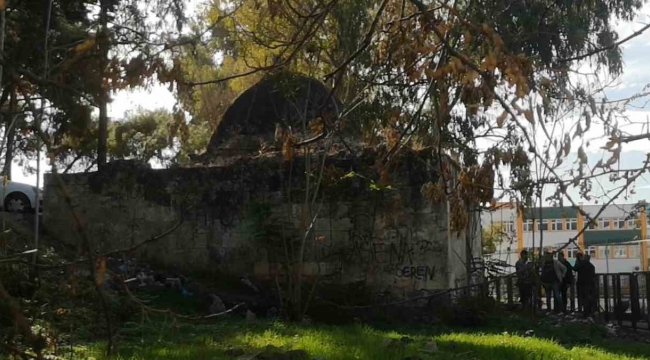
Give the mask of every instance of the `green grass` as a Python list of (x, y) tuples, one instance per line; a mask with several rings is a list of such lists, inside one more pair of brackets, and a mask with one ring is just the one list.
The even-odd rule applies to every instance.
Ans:
[[(345, 359), (403, 359), (409, 356), (418, 356), (422, 359), (568, 359), (593, 359), (597, 360), (650, 359), (650, 345), (637, 343), (624, 344), (607, 342), (595, 336), (591, 336), (590, 345), (576, 345), (576, 341), (585, 341), (578, 328), (573, 329), (574, 338), (554, 340), (552, 336), (526, 337), (510, 332), (499, 332), (501, 325), (489, 326), (476, 333), (467, 329), (462, 330), (434, 327), (402, 328), (395, 330), (359, 325), (336, 326), (318, 325), (299, 325), (262, 321), (252, 324), (235, 320), (222, 320), (214, 324), (206, 325), (183, 324), (178, 326), (171, 323), (153, 322), (143, 326), (132, 324), (121, 332), (117, 358), (126, 360), (153, 359), (173, 360), (182, 359), (233, 359), (226, 354), (229, 349), (241, 349), (248, 353), (263, 351), (269, 344), (283, 350), (300, 349), (307, 351), (311, 357), (330, 360)], [(102, 344), (94, 344), (84, 349), (77, 349), (78, 359), (92, 357), (98, 360), (106, 358), (98, 354)], [(440, 350), (435, 353), (427, 354), (420, 351), (427, 342), (435, 339)], [(404, 346), (387, 346), (387, 339), (396, 339), (396, 344), (405, 335), (414, 341)], [(539, 326), (540, 335), (553, 330)], [(527, 321), (519, 319), (512, 325), (520, 326)], [(572, 330), (562, 329), (559, 334)]]

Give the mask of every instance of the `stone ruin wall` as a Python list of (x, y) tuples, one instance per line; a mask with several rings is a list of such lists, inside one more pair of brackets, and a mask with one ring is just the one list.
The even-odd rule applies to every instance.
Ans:
[[(101, 175), (97, 173), (62, 175), (74, 210), (97, 251), (101, 253), (130, 247), (177, 227), (165, 237), (139, 249), (139, 256), (182, 271), (193, 271), (215, 276), (247, 276), (262, 280), (274, 280), (281, 270), (285, 252), (282, 238), (292, 238), (297, 248), (302, 238), (299, 225), (304, 224), (304, 186), (298, 161), (294, 160), (291, 170), (286, 162), (273, 157), (240, 161), (228, 167), (153, 169), (128, 166), (111, 166)], [(347, 178), (330, 187), (323, 185), (324, 198), (312, 207), (319, 215), (307, 240), (304, 274), (334, 284), (361, 282), (373, 290), (404, 296), (423, 290), (437, 290), (462, 285), (465, 280), (465, 235), (448, 231), (447, 204), (430, 205), (421, 197), (420, 188), (431, 173), (430, 169), (413, 167), (418, 161), (408, 161), (394, 172), (392, 190), (372, 191), (364, 178)], [(49, 234), (70, 244), (78, 244), (80, 236), (66, 199), (53, 175), (46, 175), (44, 195), (44, 225)], [(328, 167), (346, 172), (356, 168), (355, 162), (334, 160)], [(480, 250), (480, 237), (473, 238), (474, 257)], [(292, 173), (292, 194), (290, 199), (286, 185)]]

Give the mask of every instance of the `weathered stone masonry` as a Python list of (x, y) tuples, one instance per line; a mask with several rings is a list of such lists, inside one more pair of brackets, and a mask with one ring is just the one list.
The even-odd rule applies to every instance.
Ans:
[[(292, 162), (273, 157), (240, 160), (226, 167), (153, 169), (123, 165), (110, 166), (105, 173), (62, 175), (74, 210), (99, 253), (129, 247), (165, 232), (180, 223), (177, 229), (165, 237), (141, 248), (139, 255), (179, 270), (239, 276), (246, 275), (260, 279), (274, 279), (286, 257), (285, 238), (296, 250), (303, 236), (301, 229), (311, 222), (304, 205), (305, 174), (303, 161), (295, 158)], [(304, 270), (306, 276), (318, 276), (331, 283), (363, 282), (371, 288), (404, 297), (413, 291), (442, 289), (462, 285), (465, 280), (465, 234), (452, 232), (448, 226), (448, 204), (429, 205), (419, 192), (422, 184), (432, 179), (431, 159), (422, 154), (408, 152), (391, 171), (391, 189), (378, 190), (371, 187), (368, 179), (375, 178), (371, 169), (376, 159), (372, 153), (354, 159), (339, 157), (328, 160), (319, 195), (310, 210), (312, 215), (319, 213), (307, 242)], [(80, 239), (68, 205), (57, 182), (51, 175), (46, 175), (44, 196), (44, 224), (51, 234), (74, 245)], [(480, 238), (476, 233), (472, 240), (473, 256), (479, 256)], [(365, 176), (343, 176), (352, 170)]]

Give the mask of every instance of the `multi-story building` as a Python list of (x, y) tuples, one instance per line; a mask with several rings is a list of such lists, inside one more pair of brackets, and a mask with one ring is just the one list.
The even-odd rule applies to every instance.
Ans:
[[(498, 230), (499, 240), (496, 245), (496, 251), (485, 256), (514, 265), (519, 258), (520, 251), (524, 249), (533, 250), (538, 253), (540, 246), (544, 249), (557, 249), (563, 246), (571, 239), (575, 238), (577, 245), (572, 244), (563, 249), (567, 259), (573, 263), (578, 252), (582, 251), (591, 255), (592, 262), (595, 266), (598, 273), (610, 273), (648, 271), (649, 256), (647, 239), (648, 225), (645, 208), (634, 204), (609, 205), (599, 214), (602, 207), (598, 205), (583, 205), (579, 207), (595, 221), (591, 225), (583, 214), (573, 207), (545, 207), (519, 211), (513, 204), (503, 203), (482, 214), (482, 225), (484, 229), (492, 226)], [(585, 232), (580, 231), (586, 226)]]

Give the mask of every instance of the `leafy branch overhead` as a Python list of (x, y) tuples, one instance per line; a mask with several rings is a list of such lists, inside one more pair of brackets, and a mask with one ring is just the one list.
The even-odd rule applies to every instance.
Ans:
[[(597, 94), (590, 94), (569, 82), (569, 76), (582, 59), (591, 61), (594, 66), (616, 76), (622, 71), (620, 45), (643, 32), (645, 28), (620, 41), (613, 29), (612, 13), (622, 20), (631, 20), (642, 3), (601, 1), (579, 6), (570, 1), (551, 5), (541, 0), (514, 4), (506, 1), (432, 2), (387, 0), (346, 3), (331, 1), (216, 2), (206, 8), (202, 19), (196, 22), (197, 30), (208, 26), (213, 30), (202, 46), (185, 47), (181, 50), (178, 81), (180, 105), (193, 116), (189, 129), (214, 129), (232, 99), (267, 73), (282, 68), (333, 81), (334, 92), (346, 106), (344, 124), (363, 130), (361, 141), (371, 144), (384, 141), (390, 146), (389, 158), (402, 146), (432, 147), (456, 153), (461, 166), (470, 167), (481, 161), (495, 171), (494, 182), (529, 203), (535, 176), (562, 180), (563, 176), (556, 170), (573, 151), (577, 151), (584, 166), (587, 144), (571, 145), (590, 130), (594, 121), (611, 121), (613, 109), (598, 103)], [(582, 116), (571, 130), (559, 130), (553, 125), (566, 122), (565, 109), (576, 106), (582, 108)], [(612, 144), (612, 157), (601, 164), (605, 171), (616, 162), (620, 149)], [(528, 169), (531, 160), (543, 163), (545, 174), (535, 174)], [(504, 164), (514, 182), (507, 186), (498, 170)], [(498, 144), (486, 152), (476, 146), (483, 139)], [(213, 28), (212, 21), (225, 15), (230, 15)], [(204, 138), (193, 143), (206, 143), (205, 131), (195, 131)], [(608, 132), (615, 143), (617, 138), (615, 127)], [(565, 33), (577, 34), (565, 39)]]
[[(272, 187), (301, 187), (281, 194), (300, 223), (282, 221), (286, 208), (251, 208), (249, 237), (282, 247), (288, 286), (285, 294), (277, 284), (280, 299), (286, 300), (294, 318), (301, 320), (315, 290), (303, 288), (305, 256), (325, 235), (314, 233), (329, 192), (345, 198), (351, 188), (381, 199), (403, 194), (394, 174), (414, 181), (429, 204), (448, 206), (450, 230), (459, 233), (467, 230), (475, 213), (505, 200), (520, 208), (550, 202), (569, 205), (582, 213), (586, 225), (565, 246), (575, 241), (605, 208), (590, 216), (579, 207), (581, 200), (607, 205), (634, 192), (634, 183), (649, 170), (650, 154), (633, 167), (621, 166), (621, 156), (630, 143), (650, 139), (647, 125), (629, 120), (627, 110), (649, 96), (648, 88), (625, 99), (609, 99), (605, 94), (624, 70), (621, 46), (646, 33), (650, 25), (639, 25), (626, 36), (615, 31), (616, 22), (632, 22), (646, 2), (638, 0), (471, 0), (209, 0), (197, 5), (183, 0), (47, 0), (47, 8), (39, 1), (0, 0), (0, 126), (4, 133), (0, 148), (4, 179), (10, 178), (13, 162), (27, 169), (44, 153), (52, 172), (106, 171), (105, 163), (122, 158), (166, 166), (195, 166), (207, 150), (247, 150), (248, 154), (288, 170)], [(70, 294), (77, 297), (75, 266), (87, 264), (92, 291), (103, 311), (109, 350), (116, 335), (102, 287), (108, 272), (106, 256), (131, 252), (166, 237), (181, 226), (182, 221), (159, 235), (101, 255), (93, 250), (94, 240), (83, 231), (85, 225), (67, 196), (74, 228), (80, 230), (81, 244), (74, 260), (49, 267), (33, 262), (31, 268), (44, 271), (71, 269)], [(25, 339), (14, 354), (41, 359), (42, 339), (31, 327), (40, 315), (28, 318), (0, 282), (0, 295), (15, 327), (9, 341)], [(153, 111), (148, 104), (127, 113), (110, 115), (112, 97), (163, 86), (173, 95), (173, 102)], [(484, 252), (493, 252), (509, 238), (503, 228), (493, 227), (484, 231)], [(154, 309), (127, 292), (128, 299), (144, 311), (167, 315), (168, 310)], [(22, 253), (0, 258), (2, 266), (24, 265)], [(595, 190), (603, 179), (617, 184), (604, 191)], [(267, 96), (267, 103), (234, 101), (248, 98), (261, 99)], [(232, 131), (220, 133), (214, 130), (227, 125)], [(338, 167), (325, 160), (337, 155)], [(195, 187), (193, 180), (177, 186)], [(253, 132), (245, 123), (257, 122)], [(71, 313), (62, 308), (57, 317)]]

